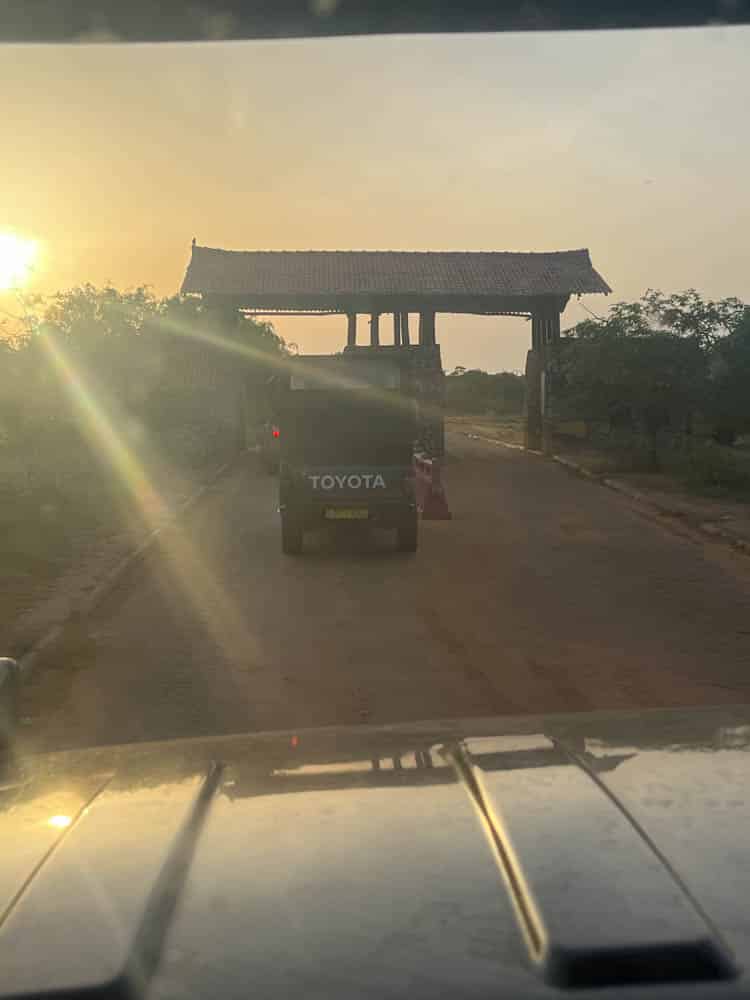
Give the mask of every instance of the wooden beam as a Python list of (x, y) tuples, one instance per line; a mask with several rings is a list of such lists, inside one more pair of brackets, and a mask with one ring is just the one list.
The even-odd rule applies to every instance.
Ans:
[(532, 349), (536, 351), (544, 351), (545, 346), (557, 342), (560, 338), (560, 313), (556, 308), (538, 308), (532, 315)]
[(394, 343), (395, 346), (400, 346), (401, 342), (401, 314), (396, 311), (393, 314), (393, 321)]
[(380, 314), (376, 312), (372, 312), (370, 319), (370, 342), (371, 346), (379, 346), (380, 342), (379, 335), (379, 322)]
[(356, 319), (357, 321), (356, 313), (349, 313), (347, 316), (347, 346), (351, 347), (356, 346)]
[(445, 294), (417, 295), (413, 294), (373, 295), (369, 293), (344, 295), (322, 290), (318, 292), (302, 294), (259, 294), (239, 296), (211, 294), (207, 293), (201, 296), (203, 302), (220, 301), (241, 309), (255, 312), (320, 313), (391, 313), (395, 311), (416, 313), (427, 312), (488, 315), (528, 315), (539, 310), (563, 310), (567, 296), (525, 296)]
[(297, 317), (314, 317), (334, 315), (344, 315), (345, 313), (340, 310), (323, 310), (305, 311), (291, 310), (254, 309), (240, 308), (239, 310), (244, 316), (253, 317), (263, 317), (267, 316), (276, 317), (290, 316)]
[(409, 323), (409, 316), (408, 312), (403, 312), (401, 315), (401, 344), (405, 346), (410, 346)]

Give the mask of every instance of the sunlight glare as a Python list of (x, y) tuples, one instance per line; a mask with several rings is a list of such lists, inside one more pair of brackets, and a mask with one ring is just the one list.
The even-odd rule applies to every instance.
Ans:
[(151, 532), (159, 534), (160, 548), (171, 576), (195, 609), (218, 648), (223, 650), (229, 660), (240, 651), (243, 657), (258, 658), (259, 645), (255, 636), (249, 629), (243, 614), (222, 584), (221, 580), (185, 532), (179, 530), (161, 531), (168, 506), (149, 476), (149, 468), (157, 465), (157, 457), (144, 444), (140, 454), (132, 448), (120, 430), (121, 421), (114, 410), (95, 390), (58, 340), (47, 330), (39, 339), (61, 383), (77, 412), (83, 430), (116, 479), (125, 489)]
[(10, 232), (0, 232), (0, 290), (7, 290), (24, 284), (28, 279), (37, 256), (37, 245), (35, 241), (23, 238)]
[(59, 829), (65, 829), (71, 824), (72, 818), (67, 815), (58, 814), (49, 818), (48, 825)]

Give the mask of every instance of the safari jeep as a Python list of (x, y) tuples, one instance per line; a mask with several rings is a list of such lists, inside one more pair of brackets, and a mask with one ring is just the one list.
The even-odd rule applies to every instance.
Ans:
[(413, 449), (416, 423), (413, 403), (401, 391), (401, 374), (398, 365), (385, 359), (307, 356), (296, 358), (279, 406), (280, 450), (279, 508), (281, 516), (282, 551), (288, 555), (302, 552), (304, 532), (356, 523), (395, 530), (399, 550), (413, 552), (417, 549), (418, 525), (413, 476)]

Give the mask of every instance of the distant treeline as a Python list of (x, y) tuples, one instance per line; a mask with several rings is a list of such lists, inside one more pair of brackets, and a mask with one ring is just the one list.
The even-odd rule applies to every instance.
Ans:
[(484, 414), (507, 415), (520, 414), (523, 409), (525, 384), (523, 375), (507, 372), (491, 374), (481, 370), (458, 367), (446, 378), (446, 406), (450, 412), (469, 414)]

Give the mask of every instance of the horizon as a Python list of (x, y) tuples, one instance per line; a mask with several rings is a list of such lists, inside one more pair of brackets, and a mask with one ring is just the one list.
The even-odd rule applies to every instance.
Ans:
[[(193, 236), (203, 245), (246, 250), (342, 249), (548, 251), (585, 247), (614, 294), (571, 303), (562, 316), (563, 328), (655, 287), (670, 292), (694, 287), (709, 298), (750, 297), (744, 242), (750, 220), (746, 176), (750, 139), (742, 131), (743, 94), (750, 92), (747, 27), (712, 27), (699, 29), (450, 36), (400, 36), (149, 46), (5, 46), (0, 85), (12, 95), (4, 126), (8, 141), (0, 166), (1, 228), (38, 243), (39, 257), (27, 292), (48, 294), (88, 281), (123, 288), (147, 285), (160, 297), (175, 294), (182, 283)], [(440, 315), (437, 328), (446, 371), (458, 365), (494, 371), (522, 369), (530, 334), (526, 320)], [(345, 344), (345, 317), (269, 318), (279, 333), (308, 353), (336, 350)]]

